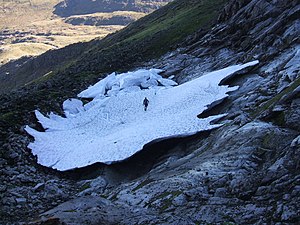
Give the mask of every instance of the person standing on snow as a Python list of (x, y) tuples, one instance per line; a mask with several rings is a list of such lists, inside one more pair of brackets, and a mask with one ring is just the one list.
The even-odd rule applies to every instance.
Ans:
[(145, 97), (143, 101), (144, 109), (146, 112), (149, 102), (149, 100)]

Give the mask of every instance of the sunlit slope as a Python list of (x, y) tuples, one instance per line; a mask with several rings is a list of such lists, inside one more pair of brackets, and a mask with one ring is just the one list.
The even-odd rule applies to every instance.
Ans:
[(21, 29), (25, 27), (33, 22), (45, 20), (50, 19), (52, 15), (53, 7), (62, 0), (21, 0), (17, 1), (13, 0), (2, 0), (0, 3), (0, 30), (11, 27), (13, 27)]
[[(63, 18), (53, 15), (53, 10), (55, 5), (61, 1), (59, 0), (52, 0), (48, 1), (44, 0), (28, 0), (14, 1), (0, 1), (0, 66), (12, 60), (25, 56), (39, 55), (50, 49), (55, 49), (64, 47), (70, 44), (82, 41), (89, 41), (97, 37), (102, 37), (123, 27), (124, 26), (108, 26), (104, 27), (90, 26), (74, 26), (65, 22)], [(33, 46), (33, 49), (32, 49), (28, 46)]]

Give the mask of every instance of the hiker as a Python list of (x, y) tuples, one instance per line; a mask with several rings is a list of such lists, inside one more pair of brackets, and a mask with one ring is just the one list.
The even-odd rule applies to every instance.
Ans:
[(149, 102), (149, 100), (145, 97), (143, 101), (144, 109), (146, 112)]

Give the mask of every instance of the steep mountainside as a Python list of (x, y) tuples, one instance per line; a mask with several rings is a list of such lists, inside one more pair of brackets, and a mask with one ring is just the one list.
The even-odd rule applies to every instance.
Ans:
[[(78, 48), (77, 57), (61, 61), (59, 67), (45, 66), (43, 72), (30, 80), (40, 77), (27, 87), (0, 97), (1, 152), (0, 165), (1, 180), (0, 185), (1, 222), (25, 221), (34, 217), (33, 212), (41, 212), (53, 208), (39, 216), (32, 224), (100, 224), (150, 224), (300, 224), (300, 166), (299, 162), (300, 152), (300, 63), (300, 5), (298, 0), (249, 0), (207, 1), (179, 0), (134, 23), (127, 28), (100, 41), (96, 40), (87, 44), (71, 46), (60, 53)], [(253, 60), (261, 61), (257, 66), (237, 73), (221, 83), (231, 85), (239, 85), (240, 89), (230, 93), (227, 99), (210, 107), (198, 117), (224, 113), (228, 114), (217, 122), (225, 125), (210, 132), (203, 132), (188, 138), (171, 140), (147, 145), (142, 151), (123, 163), (107, 166), (98, 164), (79, 171), (72, 171), (63, 174), (38, 166), (26, 148), (30, 138), (24, 132), (22, 127), (25, 123), (40, 129), (31, 111), (37, 108), (44, 112), (59, 111), (62, 100), (73, 96), (109, 72), (133, 69), (143, 66), (165, 69), (165, 76), (174, 75), (177, 81), (181, 83), (223, 67)], [(43, 65), (50, 53), (35, 60), (24, 72), (35, 70), (34, 63), (38, 62)], [(40, 75), (51, 70), (56, 71), (47, 76)], [(214, 26), (207, 26), (217, 16)], [(192, 34), (186, 37), (182, 31)], [(53, 60), (56, 54), (52, 52)]]

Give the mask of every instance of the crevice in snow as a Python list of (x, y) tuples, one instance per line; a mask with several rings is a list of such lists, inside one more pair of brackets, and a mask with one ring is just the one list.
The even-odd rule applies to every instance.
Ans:
[(220, 114), (220, 107), (221, 109), (223, 105), (224, 107), (228, 102), (228, 97), (225, 97), (225, 98), (218, 100), (212, 103), (207, 106), (207, 110), (206, 108), (202, 113), (198, 115), (198, 118), (202, 119), (205, 118), (210, 117), (208, 116), (216, 115)]
[[(200, 131), (209, 130), (221, 126), (210, 122), (225, 115), (216, 115), (201, 119), (196, 116), (208, 108), (207, 106), (228, 96), (227, 92), (235, 90), (239, 87), (218, 86), (218, 84), (226, 77), (249, 66), (257, 65), (258, 60), (247, 64), (231, 66), (205, 75), (175, 87), (176, 83), (169, 79), (162, 78), (159, 74), (161, 70), (155, 69), (134, 71), (117, 75), (113, 73), (81, 93), (77, 96), (84, 98), (92, 98), (94, 100), (84, 105), (77, 99), (66, 100), (63, 105), (65, 111), (66, 119), (52, 113), (46, 117), (36, 110), (35, 114), (38, 120), (47, 131), (39, 132), (27, 126), (26, 131), (34, 137), (35, 141), (27, 145), (38, 158), (39, 164), (63, 171), (87, 166), (99, 162), (109, 164), (125, 160), (143, 149), (144, 145), (156, 140), (177, 137), (183, 137), (195, 134)], [(143, 100), (146, 96), (150, 101), (147, 111), (144, 111)]]

